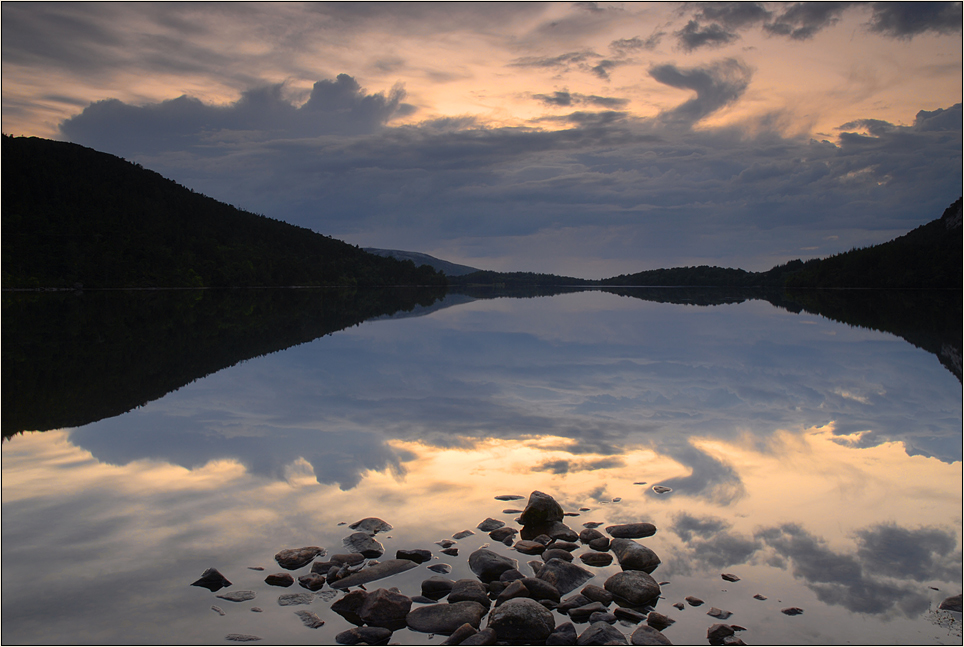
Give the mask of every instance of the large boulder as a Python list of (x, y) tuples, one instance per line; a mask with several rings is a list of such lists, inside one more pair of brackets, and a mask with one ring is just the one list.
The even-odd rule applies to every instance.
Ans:
[(616, 538), (610, 544), (610, 549), (615, 555), (620, 565), (623, 570), (634, 570), (652, 573), (660, 563), (659, 557), (650, 549), (630, 539)]
[(632, 607), (641, 607), (655, 602), (660, 594), (659, 584), (648, 573), (641, 571), (625, 571), (615, 574), (606, 580), (604, 588), (611, 593), (620, 604)]
[(591, 572), (572, 563), (559, 559), (551, 559), (542, 567), (537, 578), (553, 584), (560, 594), (568, 593), (585, 583), (594, 576)]
[(499, 554), (484, 548), (480, 548), (472, 553), (469, 557), (469, 564), (470, 568), (483, 582), (487, 583), (499, 579), (500, 575), (507, 570), (517, 568), (518, 564), (516, 560), (508, 558)]
[(469, 601), (462, 601), (453, 603), (430, 604), (416, 608), (410, 611), (406, 617), (406, 622), (409, 628), (416, 632), (450, 635), (463, 625), (467, 623), (477, 630), (488, 609), (477, 602)]
[(558, 521), (561, 522), (564, 517), (564, 512), (561, 506), (549, 495), (539, 491), (533, 491), (530, 495), (528, 502), (523, 512), (520, 517), (520, 522), (524, 525), (543, 525)]
[(412, 600), (396, 590), (381, 588), (368, 593), (357, 615), (368, 625), (396, 630), (406, 626), (406, 618), (412, 606)]
[(487, 626), (495, 631), (499, 641), (511, 644), (544, 644), (546, 640), (555, 627), (555, 621), (552, 613), (538, 602), (529, 598), (515, 598), (507, 601), (490, 613)]

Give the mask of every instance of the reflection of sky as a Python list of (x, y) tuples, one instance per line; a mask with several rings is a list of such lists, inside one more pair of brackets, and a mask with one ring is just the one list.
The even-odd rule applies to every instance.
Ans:
[[(353, 488), (366, 470), (404, 470), (405, 455), (387, 444), (392, 440), (418, 440), (442, 447), (465, 446), (486, 438), (556, 437), (575, 460), (584, 453), (618, 457), (628, 448), (649, 447), (689, 467), (693, 473), (675, 478), (669, 485), (679, 492), (701, 493), (722, 503), (742, 496), (738, 472), (689, 443), (691, 436), (730, 439), (748, 435), (763, 444), (777, 430), (797, 431), (831, 423), (842, 441), (862, 448), (893, 441), (904, 443), (907, 452), (955, 462), (961, 460), (961, 403), (959, 383), (928, 354), (892, 336), (780, 311), (763, 302), (706, 308), (647, 303), (595, 292), (538, 299), (479, 301), (411, 319), (374, 322), (220, 372), (131, 413), (74, 430), (70, 438), (103, 460), (120, 465), (141, 458), (155, 458), (191, 468), (219, 458), (235, 458), (255, 473), (279, 479), (287, 466), (300, 457), (310, 462), (319, 481)], [(558, 462), (543, 469), (558, 471), (570, 468)]]

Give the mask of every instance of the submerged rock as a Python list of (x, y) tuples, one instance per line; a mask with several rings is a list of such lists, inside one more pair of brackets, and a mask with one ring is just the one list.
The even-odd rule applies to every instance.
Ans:
[(371, 535), (364, 532), (357, 532), (343, 539), (343, 544), (354, 553), (358, 553), (367, 558), (375, 558), (381, 556), (384, 552), (384, 546)]
[(304, 625), (310, 628), (318, 628), (324, 625), (326, 623), (321, 618), (314, 613), (309, 611), (296, 611), (295, 613), (301, 620)]
[(706, 614), (719, 619), (725, 620), (732, 616), (732, 612), (723, 610), (716, 607), (712, 607)]
[(190, 585), (209, 589), (210, 591), (214, 592), (226, 587), (231, 586), (232, 583), (226, 578), (215, 568), (208, 568), (203, 572), (201, 577)]
[(218, 595), (215, 597), (234, 602), (240, 602), (250, 600), (255, 598), (255, 591), (243, 590), (241, 591), (236, 591)]
[(613, 562), (613, 557), (610, 553), (598, 552), (591, 552), (580, 555), (580, 560), (587, 565), (595, 567), (604, 567), (609, 565)]
[(450, 573), (452, 571), (452, 567), (448, 564), (442, 563), (434, 564), (427, 567), (430, 570), (437, 573), (444, 574)]
[(225, 640), (240, 642), (258, 641), (263, 639), (262, 638), (254, 635), (233, 633), (225, 636)]
[(755, 599), (760, 600), (765, 600), (768, 598), (767, 597), (760, 594), (756, 594), (752, 597)]
[(459, 540), (475, 534), (473, 531), (466, 529), (453, 534), (453, 539)]
[(462, 601), (453, 603), (432, 604), (416, 608), (410, 611), (406, 617), (407, 626), (416, 632), (450, 635), (463, 625), (468, 624), (477, 630), (487, 609), (477, 602), (469, 601)]
[(226, 615), (224, 611), (219, 607), (213, 604), (210, 608), (221, 616), (225, 616)]
[(634, 523), (608, 526), (605, 531), (613, 538), (627, 538), (631, 539), (648, 537), (654, 535), (657, 530), (654, 524), (645, 522)]
[(384, 532), (392, 530), (393, 526), (382, 520), (377, 518), (370, 517), (361, 520), (349, 525), (350, 529), (356, 530), (374, 535), (380, 532)]
[(672, 488), (666, 486), (656, 485), (652, 487), (653, 491), (658, 494), (662, 494), (672, 492)]
[(526, 497), (519, 495), (499, 495), (494, 497), (496, 500), (505, 501), (522, 500)]
[(285, 549), (281, 550), (275, 555), (275, 559), (280, 566), (288, 570), (296, 570), (312, 562), (317, 556), (325, 554), (325, 549), (317, 546), (308, 546), (308, 547)]
[(313, 593), (291, 593), (289, 594), (282, 594), (278, 599), (278, 604), (281, 606), (286, 606), (306, 604), (310, 604), (314, 599)]
[(555, 627), (553, 613), (534, 600), (527, 598), (514, 598), (494, 609), (489, 615), (487, 627), (494, 630), (500, 642), (531, 644), (544, 643)]

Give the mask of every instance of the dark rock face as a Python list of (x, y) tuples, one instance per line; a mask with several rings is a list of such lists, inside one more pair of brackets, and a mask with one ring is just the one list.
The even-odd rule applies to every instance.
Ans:
[(503, 572), (499, 577), (499, 581), (506, 583), (511, 582), (515, 580), (522, 579), (525, 577), (518, 569), (510, 569)]
[(391, 525), (381, 519), (369, 517), (356, 522), (350, 525), (348, 528), (373, 535), (381, 532), (385, 532), (394, 529)]
[(329, 584), (332, 588), (345, 589), (381, 579), (409, 570), (418, 566), (415, 562), (405, 559), (393, 559), (368, 566), (359, 571), (352, 573), (333, 582), (329, 579)]
[(567, 593), (582, 585), (593, 577), (592, 573), (574, 564), (558, 559), (550, 559), (543, 567), (539, 573), (538, 578), (554, 585), (561, 595)]
[(720, 609), (716, 607), (712, 607), (706, 614), (721, 620), (725, 620), (732, 616), (732, 612)]
[(611, 541), (610, 548), (615, 555), (623, 570), (636, 570), (651, 573), (660, 563), (659, 557), (650, 549), (630, 539), (619, 538)]
[(520, 518), (523, 525), (543, 525), (562, 521), (564, 517), (564, 512), (562, 508), (550, 495), (537, 491), (533, 491), (530, 495), (528, 502)]
[(454, 534), (453, 537), (454, 539), (459, 540), (464, 538), (476, 534), (472, 531), (467, 529), (466, 530), (460, 531)]
[(499, 641), (514, 644), (543, 644), (555, 627), (555, 623), (552, 613), (536, 601), (528, 598), (514, 598), (494, 609), (489, 615), (487, 627), (494, 630)]
[(241, 634), (233, 633), (225, 636), (225, 640), (240, 642), (258, 641), (263, 639), (260, 637), (248, 634)]
[(298, 548), (280, 550), (275, 556), (275, 559), (280, 566), (288, 570), (296, 570), (312, 562), (316, 557), (325, 553), (324, 548), (313, 546)]
[(266, 576), (264, 581), (268, 584), (273, 586), (288, 587), (294, 584), (294, 579), (292, 575), (288, 573), (278, 573)]
[(602, 552), (591, 552), (580, 555), (580, 560), (587, 565), (595, 567), (604, 567), (609, 565), (613, 562), (613, 557), (610, 553)]
[(449, 635), (466, 623), (477, 629), (487, 609), (477, 602), (467, 601), (453, 603), (428, 605), (416, 608), (409, 612), (406, 618), (407, 626), (414, 631)]
[(497, 500), (504, 501), (523, 500), (525, 497), (519, 495), (500, 495), (493, 497)]
[(458, 548), (456, 547), (447, 547), (449, 548), (444, 548), (441, 552), (444, 554), (451, 556), (457, 556), (459, 552)]
[(498, 579), (503, 572), (510, 569), (517, 568), (518, 564), (516, 560), (505, 557), (487, 549), (482, 548), (475, 551), (469, 556), (469, 564), (470, 568), (483, 582), (487, 583)]
[(406, 626), (406, 618), (412, 607), (412, 600), (396, 590), (380, 588), (368, 594), (359, 610), (358, 614), (365, 624), (395, 630)]
[(427, 567), (430, 570), (437, 573), (444, 574), (450, 573), (452, 571), (452, 567), (450, 565), (443, 563), (437, 563), (439, 564), (434, 564)]
[(571, 553), (572, 552), (580, 547), (580, 544), (574, 542), (561, 540), (555, 540), (550, 544), (549, 548), (553, 549), (557, 549), (564, 550)]
[(660, 595), (660, 588), (658, 584), (649, 574), (642, 571), (625, 571), (612, 575), (604, 584), (605, 589), (611, 593), (617, 601), (625, 601), (630, 607), (641, 607), (645, 605), (654, 603)]
[(544, 535), (549, 539), (543, 543), (547, 544), (552, 540), (571, 542), (578, 541), (578, 534), (561, 521), (557, 521), (544, 524), (527, 524), (522, 527), (520, 535), (522, 539), (539, 541), (538, 537)]
[(342, 598), (334, 602), (331, 607), (332, 611), (340, 615), (348, 621), (356, 625), (362, 625), (364, 622), (359, 615), (359, 611), (364, 603), (368, 593), (365, 591), (358, 590), (349, 592)]
[(556, 645), (573, 646), (577, 644), (577, 633), (574, 626), (570, 621), (556, 627), (552, 633), (546, 639), (546, 645)]
[(449, 604), (464, 601), (473, 601), (488, 609), (491, 603), (489, 598), (487, 589), (483, 584), (476, 580), (470, 579), (461, 579), (454, 582), (453, 586), (448, 596)]
[(651, 523), (643, 522), (638, 523), (624, 524), (609, 526), (605, 530), (612, 538), (628, 538), (630, 539), (648, 537), (654, 535), (658, 529)]
[(620, 630), (605, 622), (597, 622), (589, 626), (577, 639), (577, 645), (624, 645), (628, 644), (625, 637)]
[(645, 646), (672, 645), (671, 641), (663, 634), (659, 630), (647, 625), (639, 625), (630, 637), (630, 644), (634, 645)]
[(560, 613), (567, 614), (573, 609), (586, 605), (594, 601), (581, 594), (572, 595), (561, 601), (557, 608)]
[(363, 644), (374, 645), (387, 645), (393, 633), (391, 630), (381, 627), (365, 627), (363, 626), (350, 629), (340, 633), (335, 636), (335, 640), (338, 644), (349, 645)]
[(450, 593), (455, 583), (453, 580), (437, 576), (434, 576), (421, 582), (421, 589), (422, 595), (433, 600), (438, 600), (444, 597)]
[(531, 593), (526, 587), (521, 580), (516, 580), (512, 582), (501, 592), (496, 600), (495, 605), (497, 607), (509, 600), (519, 597), (533, 598)]
[(357, 532), (342, 540), (345, 547), (355, 553), (359, 553), (367, 558), (376, 558), (380, 556), (384, 553), (384, 546), (370, 535), (364, 532)]
[(609, 537), (604, 536), (592, 540), (588, 543), (589, 547), (593, 550), (599, 552), (604, 552), (609, 550), (611, 541)]
[(396, 551), (396, 559), (405, 559), (419, 564), (432, 560), (432, 554), (430, 551), (422, 549), (417, 549), (407, 550), (401, 549)]
[(591, 614), (589, 618), (589, 623), (594, 624), (598, 622), (604, 622), (611, 625), (615, 624), (618, 619), (613, 613), (606, 611), (596, 611)]
[(962, 612), (962, 594), (957, 594), (957, 595), (948, 597), (941, 602), (938, 609), (960, 612)]
[(487, 518), (476, 527), (483, 532), (489, 532), (501, 528), (505, 526), (505, 522), (491, 518)]
[(326, 581), (325, 577), (318, 574), (313, 573), (301, 576), (298, 579), (299, 585), (311, 591), (318, 591), (323, 587)]
[(201, 577), (190, 585), (197, 586), (209, 589), (210, 591), (214, 592), (226, 587), (231, 586), (232, 583), (228, 580), (215, 568), (208, 568), (203, 572)]

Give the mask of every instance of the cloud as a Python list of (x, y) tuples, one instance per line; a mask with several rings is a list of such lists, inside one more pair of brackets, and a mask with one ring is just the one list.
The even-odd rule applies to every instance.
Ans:
[(764, 26), (764, 30), (771, 35), (786, 36), (794, 40), (806, 40), (812, 38), (816, 33), (834, 25), (839, 21), (843, 13), (848, 7), (850, 3), (820, 2), (801, 2), (792, 4), (771, 22), (767, 22)]
[(611, 42), (609, 46), (611, 50), (622, 56), (641, 50), (652, 51), (657, 47), (665, 32), (659, 31), (654, 31), (649, 37), (644, 40), (636, 37), (625, 39), (618, 39)]
[(868, 24), (870, 31), (899, 39), (910, 39), (915, 36), (929, 32), (941, 34), (949, 34), (961, 31), (962, 19), (962, 6), (960, 2), (874, 2), (872, 6), (872, 17)]
[(912, 579), (919, 582), (933, 581), (954, 581), (960, 577), (961, 552), (952, 533), (943, 528), (923, 527), (912, 530), (889, 522), (857, 531), (857, 556), (869, 571), (883, 576)]
[(532, 467), (533, 471), (539, 471), (550, 472), (554, 474), (565, 474), (573, 472), (588, 471), (593, 471), (623, 466), (624, 462), (621, 458), (615, 457), (610, 458), (582, 461), (577, 461), (565, 459), (549, 460)]
[(692, 125), (701, 119), (734, 102), (742, 96), (749, 84), (753, 71), (744, 63), (735, 59), (725, 59), (709, 66), (686, 69), (669, 64), (652, 67), (649, 72), (651, 77), (660, 82), (673, 87), (693, 90), (697, 93), (696, 97), (660, 115), (661, 119), (667, 123), (683, 125)]
[(731, 43), (740, 38), (737, 33), (727, 30), (719, 24), (714, 23), (703, 28), (697, 20), (691, 20), (680, 30), (675, 32), (682, 50), (691, 51), (705, 47), (717, 47)]
[(571, 93), (568, 90), (556, 91), (551, 95), (543, 94), (536, 94), (532, 96), (547, 105), (566, 107), (578, 105), (596, 106), (610, 109), (622, 107), (629, 103), (628, 99), (613, 97), (606, 97), (595, 95), (586, 95), (578, 93)]
[(216, 145), (228, 133), (242, 134), (243, 139), (288, 138), (309, 138), (327, 134), (350, 135), (371, 134), (394, 117), (410, 114), (414, 107), (402, 103), (406, 91), (398, 84), (388, 93), (366, 94), (353, 77), (342, 73), (334, 80), (322, 80), (315, 83), (306, 102), (298, 108), (284, 98), (282, 83), (245, 91), (238, 101), (226, 106), (207, 105), (195, 98), (184, 96), (154, 104), (135, 106), (113, 99), (93, 103), (76, 116), (61, 123), (61, 131), (72, 141), (102, 149), (128, 151), (129, 155), (190, 148), (194, 146)]

